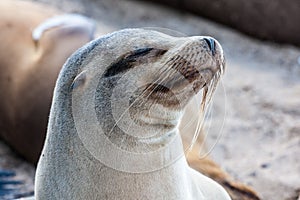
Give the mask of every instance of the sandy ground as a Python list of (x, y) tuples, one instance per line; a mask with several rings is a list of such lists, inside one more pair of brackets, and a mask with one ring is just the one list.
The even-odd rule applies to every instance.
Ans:
[[(284, 46), (256, 40), (247, 37), (227, 28), (195, 16), (151, 4), (138, 1), (96, 0), (85, 1), (81, 0), (39, 0), (53, 5), (67, 12), (77, 12), (85, 14), (95, 19), (98, 26), (98, 35), (127, 27), (163, 27), (179, 31), (188, 35), (210, 35), (218, 39), (224, 48), (227, 61), (226, 73), (214, 99), (211, 124), (211, 128), (207, 127), (208, 133), (207, 146), (212, 149), (211, 156), (227, 171), (234, 177), (241, 181), (250, 185), (260, 194), (263, 200), (297, 200), (300, 193), (300, 55), (300, 49), (292, 46)], [(25, 187), (31, 190), (34, 171), (33, 167), (14, 157), (4, 144), (0, 143), (0, 168), (15, 169), (19, 178), (26, 181)]]

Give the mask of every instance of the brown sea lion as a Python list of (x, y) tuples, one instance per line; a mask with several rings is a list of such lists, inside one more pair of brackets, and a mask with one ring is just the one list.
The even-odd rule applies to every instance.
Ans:
[(64, 15), (56, 10), (43, 5), (27, 2), (8, 0), (1, 0), (0, 3), (0, 136), (19, 153), (31, 162), (36, 162), (39, 156), (44, 141), (51, 99), (55, 82), (58, 74), (63, 64), (70, 55), (78, 48), (92, 39), (95, 26), (93, 22), (87, 18), (77, 15)]

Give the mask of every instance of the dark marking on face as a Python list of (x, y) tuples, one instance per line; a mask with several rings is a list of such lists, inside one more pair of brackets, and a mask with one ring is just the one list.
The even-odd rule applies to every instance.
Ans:
[(165, 93), (170, 92), (170, 89), (162, 85), (158, 84), (152, 84), (149, 86), (150, 87), (148, 88), (154, 92), (161, 92)]
[(141, 93), (145, 95), (143, 96), (149, 99), (154, 100), (154, 102), (165, 106), (168, 107), (176, 107), (180, 105), (180, 101), (172, 91), (171, 89), (163, 85), (153, 83), (146, 86), (148, 87)]
[(106, 71), (103, 76), (106, 77), (110, 77), (124, 72), (132, 68), (138, 64), (146, 63), (150, 61), (156, 60), (158, 59), (168, 51), (163, 49), (149, 48), (141, 48), (136, 50), (135, 50), (128, 53), (118, 58), (116, 62), (114, 62), (110, 65)]
[(192, 65), (189, 61), (184, 58), (180, 56), (177, 56), (175, 60), (176, 60), (176, 62), (172, 61), (174, 62), (171, 67), (172, 68), (179, 72), (182, 76), (190, 82), (192, 82), (199, 77), (200, 73), (199, 72), (196, 68), (196, 67)]

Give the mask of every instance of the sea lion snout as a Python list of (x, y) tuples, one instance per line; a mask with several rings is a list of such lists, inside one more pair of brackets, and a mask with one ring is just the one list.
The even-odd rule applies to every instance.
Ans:
[(171, 55), (167, 60), (164, 66), (170, 69), (169, 77), (164, 83), (172, 90), (186, 90), (186, 86), (189, 85), (194, 84), (194, 91), (197, 93), (200, 89), (211, 81), (216, 74), (223, 72), (224, 65), (224, 59), (222, 47), (220, 45), (215, 39), (211, 37), (194, 36), (192, 37), (185, 38), (183, 44), (176, 46), (172, 49), (169, 50)]

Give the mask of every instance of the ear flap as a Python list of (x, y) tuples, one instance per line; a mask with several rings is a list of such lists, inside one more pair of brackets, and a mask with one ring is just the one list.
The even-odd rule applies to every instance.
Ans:
[(81, 87), (85, 84), (86, 80), (86, 71), (82, 71), (81, 73), (76, 76), (72, 84), (71, 85), (71, 90), (73, 90), (79, 87)]

